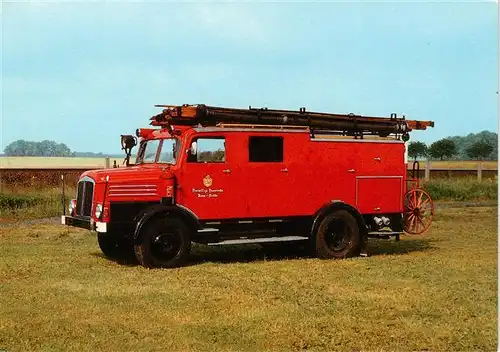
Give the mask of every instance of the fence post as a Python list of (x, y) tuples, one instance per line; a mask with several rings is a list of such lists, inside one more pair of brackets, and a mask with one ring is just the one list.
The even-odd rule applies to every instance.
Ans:
[(482, 160), (478, 162), (477, 167), (477, 177), (478, 181), (482, 181)]
[(430, 162), (428, 159), (425, 164), (425, 175), (424, 177), (427, 182), (430, 178)]
[(107, 157), (105, 159), (105, 168), (110, 168), (110, 159), (111, 158)]

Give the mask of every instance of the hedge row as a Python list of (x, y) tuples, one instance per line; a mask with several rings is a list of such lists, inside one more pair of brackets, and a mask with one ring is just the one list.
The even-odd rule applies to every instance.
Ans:
[[(61, 197), (50, 195), (41, 195), (33, 194), (29, 195), (5, 194), (0, 194), (0, 208), (5, 209), (15, 209), (32, 207), (47, 204), (53, 204), (61, 201)], [(65, 198), (65, 204), (68, 203), (70, 198), (67, 195)]]
[(480, 181), (469, 179), (458, 179), (450, 180), (441, 179), (437, 180), (432, 180), (425, 182), (422, 186), (431, 196), (435, 200), (458, 201), (492, 201), (498, 199), (498, 184), (496, 180), (486, 180)]

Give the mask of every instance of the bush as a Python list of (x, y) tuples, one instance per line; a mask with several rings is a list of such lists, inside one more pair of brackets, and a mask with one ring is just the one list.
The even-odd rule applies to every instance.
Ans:
[[(61, 215), (63, 211), (61, 201), (61, 195), (60, 190), (50, 189), (41, 190), (27, 189), (17, 189), (15, 190), (0, 194), (0, 220), (9, 221), (13, 221), (21, 219), (42, 218)], [(71, 190), (65, 194), (65, 207), (67, 208), (70, 199), (74, 197), (74, 189)]]
[(496, 180), (487, 180), (479, 181), (476, 179), (436, 179), (423, 182), (422, 186), (431, 196), (435, 200), (462, 201), (476, 201), (497, 200), (498, 196), (498, 184)]

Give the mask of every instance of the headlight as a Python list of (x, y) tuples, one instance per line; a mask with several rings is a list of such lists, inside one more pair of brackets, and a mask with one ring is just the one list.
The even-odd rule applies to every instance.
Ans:
[(95, 210), (95, 214), (96, 218), (100, 218), (103, 209), (102, 204), (97, 204)]
[(70, 215), (75, 215), (72, 213), (74, 213), (76, 206), (76, 201), (77, 200), (74, 199), (70, 200), (68, 210)]

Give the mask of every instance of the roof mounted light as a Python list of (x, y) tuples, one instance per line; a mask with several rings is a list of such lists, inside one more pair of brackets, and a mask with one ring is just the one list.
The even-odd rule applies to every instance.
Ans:
[(141, 128), (136, 130), (136, 136), (140, 138), (147, 138), (150, 134), (156, 130), (157, 129), (147, 128)]

